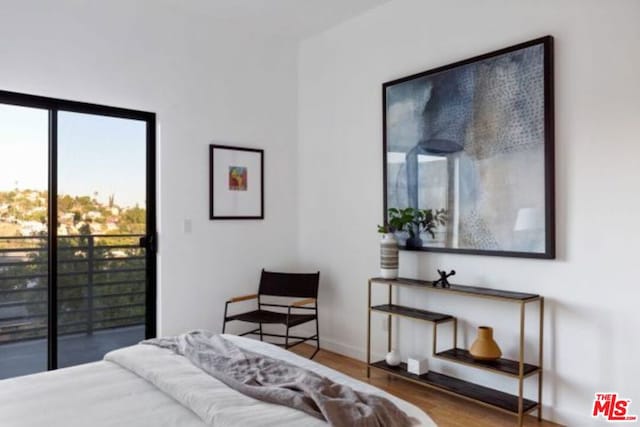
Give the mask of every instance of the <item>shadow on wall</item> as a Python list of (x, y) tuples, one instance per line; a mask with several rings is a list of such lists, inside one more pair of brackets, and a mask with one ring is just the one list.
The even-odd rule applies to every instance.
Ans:
[[(613, 329), (612, 322), (601, 320), (611, 318), (611, 312), (598, 307), (565, 304), (553, 299), (545, 299), (545, 338), (544, 380), (546, 384), (543, 393), (546, 405), (544, 409), (546, 413), (545, 418), (552, 418), (557, 419), (561, 417), (562, 408), (557, 408), (557, 396), (562, 395), (564, 401), (571, 400), (575, 401), (577, 406), (582, 408), (581, 415), (588, 417), (591, 413), (595, 392), (610, 392), (608, 384), (612, 383), (611, 378), (619, 377), (618, 368), (611, 360), (613, 345), (613, 339), (610, 333)], [(563, 368), (571, 360), (562, 360), (560, 367), (558, 355), (570, 353), (566, 349), (566, 345), (575, 345), (576, 341), (582, 347), (581, 355), (593, 369), (584, 373), (583, 382), (569, 381), (557, 371)], [(573, 344), (558, 342), (558, 328), (575, 330)], [(558, 323), (561, 318), (562, 324)]]

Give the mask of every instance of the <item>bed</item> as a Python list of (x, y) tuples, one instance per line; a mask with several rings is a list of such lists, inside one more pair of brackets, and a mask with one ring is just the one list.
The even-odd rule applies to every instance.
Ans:
[[(136, 345), (114, 351), (106, 355), (103, 361), (37, 374), (0, 381), (0, 427), (46, 427), (169, 426), (199, 427), (210, 425), (229, 427), (276, 426), (327, 427), (326, 423), (302, 412), (286, 407), (258, 401), (231, 389), (193, 365), (185, 358), (165, 349), (148, 345)], [(356, 380), (331, 369), (270, 344), (232, 335), (223, 336), (242, 348), (286, 361), (325, 376), (336, 382), (347, 384), (356, 390), (383, 396), (389, 399), (410, 416), (418, 420), (421, 426), (436, 426), (430, 417), (417, 407), (370, 385)]]

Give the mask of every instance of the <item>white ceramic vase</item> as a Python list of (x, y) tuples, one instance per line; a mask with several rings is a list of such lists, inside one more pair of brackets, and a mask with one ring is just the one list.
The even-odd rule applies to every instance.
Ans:
[(387, 279), (396, 279), (398, 275), (399, 256), (398, 243), (393, 233), (384, 233), (380, 242), (380, 273), (382, 278)]
[(387, 365), (392, 366), (396, 366), (400, 365), (401, 361), (401, 359), (400, 355), (398, 351), (394, 349), (392, 349), (392, 351), (387, 354), (385, 358)]

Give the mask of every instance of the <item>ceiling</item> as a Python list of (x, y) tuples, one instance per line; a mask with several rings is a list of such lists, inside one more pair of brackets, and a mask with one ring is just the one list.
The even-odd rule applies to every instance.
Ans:
[(186, 11), (200, 15), (205, 15), (213, 21), (236, 25), (246, 26), (257, 32), (265, 33), (301, 39), (323, 31), (390, 0), (185, 0), (177, 1), (169, 1), (173, 9), (182, 8)]

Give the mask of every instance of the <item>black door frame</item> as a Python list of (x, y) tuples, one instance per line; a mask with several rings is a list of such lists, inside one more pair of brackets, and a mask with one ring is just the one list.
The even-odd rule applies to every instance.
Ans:
[(57, 197), (57, 149), (58, 111), (89, 114), (142, 121), (146, 122), (146, 217), (147, 227), (145, 237), (141, 243), (144, 243), (146, 259), (146, 277), (145, 338), (152, 338), (156, 336), (157, 312), (157, 233), (156, 210), (156, 114), (149, 112), (39, 96), (0, 90), (0, 104), (4, 104), (48, 110), (49, 116), (48, 207), (48, 272), (49, 276), (48, 287), (48, 329), (47, 334), (48, 356), (48, 370), (57, 369), (58, 344), (57, 321)]

